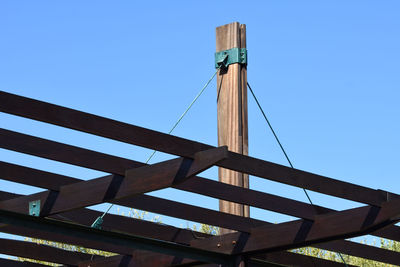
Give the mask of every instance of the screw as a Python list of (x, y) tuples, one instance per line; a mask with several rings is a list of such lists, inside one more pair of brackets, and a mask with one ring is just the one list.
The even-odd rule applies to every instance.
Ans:
[(221, 245), (219, 242), (217, 245), (218, 248), (222, 246)]
[(232, 241), (232, 245), (236, 245), (236, 241), (234, 241), (236, 240)]

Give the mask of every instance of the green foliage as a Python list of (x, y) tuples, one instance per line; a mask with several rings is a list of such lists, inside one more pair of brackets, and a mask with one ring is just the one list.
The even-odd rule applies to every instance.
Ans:
[(193, 230), (212, 235), (219, 235), (220, 231), (220, 228), (218, 227), (205, 224), (200, 224), (200, 229), (199, 227), (198, 231), (196, 225), (193, 225)]

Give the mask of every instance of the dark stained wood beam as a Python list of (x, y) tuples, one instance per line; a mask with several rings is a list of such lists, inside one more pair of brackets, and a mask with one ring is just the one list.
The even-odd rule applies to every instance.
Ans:
[(89, 261), (83, 261), (77, 266), (82, 267), (107, 267), (112, 266), (135, 267), (139, 266), (144, 267), (151, 267), (155, 266), (160, 267), (167, 267), (176, 265), (181, 264), (191, 264), (188, 266), (193, 266), (197, 263), (202, 263), (200, 262), (189, 259), (185, 259), (173, 256), (156, 253), (153, 252), (136, 250), (130, 255), (120, 255), (116, 256), (108, 257), (104, 259), (100, 259)]
[[(110, 214), (103, 218), (105, 219), (102, 225), (103, 229), (121, 231), (135, 235), (139, 235), (162, 240), (189, 245), (191, 241), (197, 238), (206, 238), (211, 236), (209, 235), (186, 229), (182, 229), (137, 219)], [(51, 218), (64, 221), (68, 221), (85, 225), (90, 226), (95, 219), (101, 215), (101, 212), (87, 209), (82, 209), (80, 210), (72, 211), (52, 216)], [(289, 259), (295, 262), (301, 263), (301, 266), (314, 266), (315, 260), (307, 256), (299, 255), (287, 252), (282, 252), (282, 260), (270, 260), (279, 263), (287, 263)], [(346, 250), (346, 254), (360, 256), (352, 251), (350, 246), (350, 249)], [(19, 230), (23, 232), (15, 232), (15, 227), (13, 232), (10, 233), (28, 234), (24, 228)], [(80, 240), (80, 242), (84, 242), (84, 246), (89, 247), (94, 245), (90, 243), (88, 244), (86, 240)], [(378, 248), (372, 248), (377, 250), (370, 253), (372, 255), (376, 255), (380, 252)], [(46, 238), (53, 240), (54, 237), (51, 234), (47, 233)], [(326, 262), (327, 266), (330, 266), (331, 262)], [(265, 255), (261, 255), (260, 257), (262, 260)], [(381, 261), (390, 263), (390, 261), (382, 260)], [(2, 229), (5, 230), (10, 229), (7, 227)], [(3, 192), (0, 192), (0, 197), (2, 196)], [(325, 249), (321, 245), (320, 248)]]
[(219, 148), (198, 152), (193, 159), (180, 158), (166, 161), (152, 165), (132, 169), (125, 171), (125, 177), (117, 175), (111, 175), (87, 181), (80, 182), (60, 187), (59, 191), (48, 191), (0, 202), (0, 209), (23, 213), (26, 213), (30, 201), (40, 200), (41, 205), (40, 216), (46, 216), (114, 200), (119, 200), (131, 196), (169, 187), (182, 182), (212, 166), (217, 162), (226, 157), (227, 151), (226, 147)]
[(2, 161), (0, 161), (0, 179), (6, 180), (14, 182), (32, 186), (51, 190), (55, 191), (59, 191), (60, 187), (66, 185), (73, 184), (84, 180), (73, 178), (73, 177), (61, 175), (23, 166)]
[[(247, 189), (237, 187), (221, 183), (198, 177), (194, 177), (183, 183), (175, 186), (175, 188), (214, 197), (249, 205), (307, 219), (313, 219), (313, 215), (320, 214), (334, 211), (334, 210), (304, 203)], [(231, 229), (248, 232), (252, 226), (253, 227), (262, 225), (262, 221), (248, 220), (238, 217), (229, 216), (224, 213), (220, 214), (214, 211), (184, 204), (152, 197), (148, 196), (144, 196), (129, 200), (124, 200), (124, 203), (118, 203), (131, 207), (160, 213), (165, 215), (183, 218), (189, 220), (196, 221)], [(75, 178), (69, 177), (8, 163), (0, 162), (0, 178), (53, 190), (58, 191), (61, 186), (75, 183), (82, 180)], [(400, 228), (393, 225), (375, 232), (374, 235), (381, 237), (400, 241)], [(64, 145), (68, 148), (61, 146), (57, 147), (59, 152), (65, 149), (74, 151), (74, 157), (79, 157), (80, 153), (80, 148)], [(48, 151), (54, 145), (52, 141), (41, 139), (39, 143), (44, 146)], [(127, 165), (136, 165), (145, 166), (144, 164), (133, 161), (129, 161)], [(36, 143), (36, 136), (32, 139), (25, 139), (25, 141), (30, 142), (31, 146)], [(103, 167), (100, 160), (100, 164), (93, 162), (92, 167), (99, 168)], [(121, 169), (116, 170), (118, 174), (123, 174), (122, 166)], [(39, 145), (32, 150), (40, 150)], [(56, 152), (53, 152), (54, 157), (57, 157)], [(114, 160), (119, 159), (115, 156)], [(22, 136), (26, 138), (26, 134)]]
[(328, 267), (336, 267), (345, 266), (349, 267), (356, 266), (348, 264), (346, 265), (340, 262), (336, 262), (319, 258), (304, 255), (295, 253), (291, 253), (284, 251), (279, 251), (277, 252), (273, 252), (255, 256), (254, 258), (278, 263), (286, 266), (311, 267), (319, 266)]
[(239, 231), (248, 232), (250, 231), (252, 227), (266, 225), (265, 221), (220, 212), (213, 210), (199, 207), (174, 201), (146, 195), (139, 195), (128, 199), (124, 199), (112, 202), (115, 204), (152, 212), (164, 215), (183, 219), (220, 227)]
[[(120, 175), (124, 175), (125, 168), (129, 166), (143, 166), (144, 164), (138, 162), (100, 153), (31, 136), (6, 130), (0, 130), (0, 144), (5, 148), (54, 160), (58, 160), (64, 162)], [(272, 195), (265, 194), (258, 192), (228, 185), (229, 184), (219, 183), (209, 180), (193, 177), (191, 180), (176, 186), (175, 188), (227, 200), (249, 205), (303, 218), (310, 218), (316, 214), (331, 211), (318, 206), (312, 206), (308, 204)], [(35, 179), (29, 178), (29, 184), (42, 187), (48, 183), (52, 183), (55, 177), (41, 171), (23, 170), (18, 169), (9, 164), (0, 164), (3, 176), (16, 182), (20, 181), (18, 177), (24, 174), (24, 172), (31, 172)], [(66, 177), (57, 176), (57, 178), (67, 183)], [(103, 162), (112, 162), (113, 166), (105, 164)], [(58, 190), (55, 185), (51, 190)]]
[(400, 253), (392, 250), (379, 248), (378, 247), (366, 245), (354, 242), (343, 240), (336, 240), (338, 241), (333, 241), (317, 244), (313, 244), (313, 248), (314, 247), (341, 253), (351, 255), (362, 258), (377, 261), (394, 265), (400, 266)]
[[(158, 132), (121, 122), (87, 113), (28, 98), (0, 91), (0, 111), (11, 114), (49, 123), (76, 130), (97, 135), (127, 143), (161, 151), (167, 153), (185, 157), (193, 157), (195, 153), (213, 148), (212, 146)], [(231, 152), (230, 151), (228, 159), (222, 161), (217, 164), (218, 166), (287, 184), (342, 198), (372, 205), (380, 206), (382, 202), (386, 201), (390, 198), (399, 196), (392, 193), (380, 191), (330, 178), (295, 169)]]
[(304, 220), (300, 220), (274, 225), (264, 226), (252, 229), (250, 234), (242, 233), (237, 233), (227, 234), (223, 236), (213, 237), (206, 240), (196, 240), (192, 242), (193, 246), (209, 249), (226, 253), (231, 253), (235, 254), (239, 253), (250, 254), (260, 253), (301, 247), (311, 245), (317, 243), (325, 242), (367, 234), (391, 224), (399, 221), (400, 209), (400, 200), (394, 200), (382, 204), (382, 207), (367, 206), (353, 209), (316, 216), (314, 221)]
[(5, 267), (47, 267), (48, 265), (39, 264), (30, 262), (25, 262), (14, 260), (12, 260), (0, 258), (0, 266)]
[[(181, 229), (177, 229), (173, 227), (162, 226), (152, 223), (147, 222), (147, 225), (142, 225), (143, 222), (139, 220), (134, 224), (127, 219), (126, 222), (117, 216), (114, 218), (107, 216), (102, 226), (135, 234), (141, 234), (148, 237), (188, 244), (193, 240), (197, 238), (205, 238), (210, 236), (199, 233), (194, 234), (189, 230)], [(355, 256), (391, 264), (399, 265), (400, 255), (399, 253), (349, 241), (341, 240), (312, 245), (316, 247), (323, 249)], [(93, 215), (88, 218), (79, 211), (74, 211), (75, 214), (62, 214), (63, 216), (71, 219), (75, 222), (84, 223), (90, 222), (98, 216), (98, 212), (90, 211)], [(288, 255), (289, 259), (292, 255)], [(169, 239), (164, 239), (166, 237)]]
[[(78, 266), (79, 262), (90, 260), (92, 257), (92, 255), (87, 254), (78, 252), (69, 251), (41, 244), (38, 244), (30, 242), (0, 238), (0, 254), (4, 254), (13, 256), (26, 258), (43, 261), (61, 264), (65, 264), (69, 265)], [(94, 259), (104, 259), (104, 257), (98, 256), (93, 256), (93, 260)]]
[[(16, 151), (63, 162), (89, 168), (120, 175), (124, 175), (127, 166), (145, 166), (145, 164), (81, 148), (23, 134), (0, 129), (0, 146)], [(175, 188), (191, 192), (239, 203), (253, 206), (303, 218), (308, 218), (320, 213), (327, 212), (330, 210), (281, 197), (241, 188), (198, 177), (194, 177), (189, 181), (175, 185)], [(0, 162), (0, 172), (3, 178), (35, 186), (44, 187), (49, 183), (53, 183), (54, 179), (51, 174), (30, 168), (21, 170), (11, 164)], [(57, 175), (57, 179), (69, 184), (68, 177)], [(24, 181), (21, 177), (30, 172), (30, 179)], [(58, 190), (56, 184), (49, 189)], [(112, 162), (113, 166), (106, 164), (102, 164), (105, 162)]]
[[(60, 238), (65, 243), (81, 245), (83, 239), (87, 245), (87, 241), (91, 241), (92, 245), (97, 249), (113, 252), (120, 254), (130, 254), (134, 250), (138, 249), (143, 250), (147, 250), (159, 253), (181, 257), (190, 258), (201, 261), (223, 264), (228, 264), (231, 260), (230, 256), (218, 252), (208, 251), (175, 243), (169, 242), (116, 232), (97, 229), (70, 223), (63, 222), (52, 219), (31, 216), (8, 211), (0, 210), (0, 223), (8, 225), (0, 227), (0, 231), (5, 232), (10, 232), (14, 231), (21, 235), (21, 231), (17, 228), (23, 228), (25, 233), (30, 233), (23, 236), (28, 236), (49, 240), (54, 239), (59, 234)], [(41, 232), (49, 233), (53, 238), (43, 238), (46, 234), (39, 237)], [(103, 246), (105, 242), (108, 246)], [(74, 242), (68, 242), (69, 239)]]

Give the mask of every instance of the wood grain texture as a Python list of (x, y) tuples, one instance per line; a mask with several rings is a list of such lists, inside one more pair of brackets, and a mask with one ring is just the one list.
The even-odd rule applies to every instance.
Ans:
[(89, 254), (82, 253), (74, 251), (70, 251), (46, 245), (31, 242), (27, 242), (16, 240), (0, 238), (0, 253), (13, 256), (26, 258), (55, 263), (76, 266), (81, 262), (90, 260), (91, 258), (100, 259), (105, 259), (101, 256), (93, 256), (93, 257)]
[[(247, 72), (246, 67), (238, 63), (229, 65), (226, 70), (220, 70), (217, 77), (218, 111), (218, 146), (228, 146), (228, 150), (241, 154), (248, 155), (248, 135), (247, 102)], [(237, 22), (221, 26), (216, 29), (216, 52), (237, 47), (242, 48), (246, 48), (246, 29), (245, 25), (241, 25)], [(248, 175), (219, 167), (219, 180), (222, 182), (242, 187), (249, 187)], [(220, 211), (241, 216), (249, 217), (249, 207), (244, 205), (220, 200)]]
[[(197, 152), (213, 148), (213, 146), (208, 145), (129, 124), (60, 106), (0, 91), (0, 111), (80, 131), (131, 144), (140, 146), (175, 155), (192, 158)], [(226, 168), (282, 183), (299, 187), (321, 193), (354, 201), (377, 206), (391, 198), (396, 198), (400, 196), (393, 193), (377, 190), (315, 174), (232, 152), (229, 152), (228, 158), (216, 164), (220, 167)], [(33, 143), (25, 142), (27, 136), (15, 138), (17, 134), (6, 130), (0, 129), (0, 147), (20, 152), (47, 158), (63, 162), (69, 158), (68, 154), (77, 151), (78, 147), (70, 147), (64, 151), (65, 155), (60, 155), (56, 158), (51, 157), (60, 147), (56, 144), (50, 149), (43, 151), (38, 144), (32, 148)], [(84, 151), (80, 148), (81, 152), (78, 159), (68, 163), (89, 168), (93, 165), (97, 165), (96, 169), (101, 170), (98, 165), (117, 167), (108, 160), (101, 163), (88, 151)], [(136, 163), (125, 158), (124, 162), (120, 161), (119, 165), (133, 168)], [(42, 142), (44, 140), (36, 137), (28, 137)], [(74, 158), (78, 156), (74, 153)]]
[(28, 213), (28, 202), (36, 200), (40, 200), (41, 206), (40, 216), (47, 216), (109, 201), (122, 199), (131, 196), (165, 188), (182, 182), (188, 179), (213, 165), (218, 161), (224, 158), (227, 153), (226, 146), (214, 149), (200, 152), (195, 155), (195, 159), (178, 158), (162, 162), (155, 164), (127, 170), (125, 176), (117, 175), (110, 175), (86, 181), (79, 182), (72, 184), (61, 186), (58, 191), (46, 191), (18, 198), (0, 202), (0, 209), (24, 213)]
[(250, 234), (237, 232), (233, 233), (229, 233), (222, 236), (208, 238), (206, 241), (200, 240), (193, 241), (191, 245), (205, 249), (213, 249), (223, 253), (234, 254), (256, 254), (302, 247), (315, 244), (354, 237), (371, 233), (386, 226), (393, 224), (399, 221), (400, 211), (400, 200), (396, 199), (385, 203), (381, 207), (367, 206), (315, 216), (314, 220), (299, 220), (277, 224), (258, 227), (251, 230)]

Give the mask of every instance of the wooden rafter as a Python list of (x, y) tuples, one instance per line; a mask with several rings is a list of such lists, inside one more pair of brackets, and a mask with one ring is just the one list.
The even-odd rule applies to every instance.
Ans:
[[(114, 120), (0, 91), (0, 111), (53, 124), (168, 153), (180, 158), (151, 165), (4, 129), (0, 129), (0, 147), (6, 149), (105, 172), (111, 174), (88, 181), (0, 161), (0, 179), (16, 182), (47, 189), (48, 191), (26, 196), (0, 191), (0, 231), (8, 233), (45, 239), (113, 252), (120, 255), (107, 259), (108, 263), (129, 260), (136, 264), (152, 258), (162, 265), (190, 263), (194, 265), (196, 260), (235, 265), (240, 260), (245, 260), (251, 266), (278, 266), (274, 263), (291, 265), (296, 260), (306, 266), (320, 262), (325, 266), (343, 266), (342, 264), (316, 259), (305, 256), (282, 251), (307, 245), (392, 264), (399, 264), (398, 253), (343, 240), (348, 237), (371, 233), (376, 236), (400, 241), (400, 227), (392, 225), (400, 219), (399, 195), (381, 190), (376, 190), (272, 163), (193, 141), (165, 134)], [(213, 165), (275, 181), (362, 203), (368, 206), (342, 211), (338, 211), (269, 194), (222, 183), (195, 176)], [(170, 187), (219, 199), (260, 208), (297, 217), (301, 220), (274, 225), (264, 221), (229, 214), (170, 200), (149, 196), (142, 193)], [(84, 208), (102, 202), (108, 202), (217, 226), (240, 232), (214, 237), (190, 231), (114, 215), (106, 215), (102, 230), (87, 228), (101, 213)], [(34, 257), (35, 251), (42, 250), (41, 259), (68, 264), (68, 260), (78, 259), (72, 265), (86, 266), (87, 255), (75, 254), (68, 259), (52, 258), (53, 248), (36, 246), (28, 243), (0, 239), (0, 243), (11, 244), (0, 251), (12, 255)], [(28, 217), (28, 202), (40, 199), (42, 204), (40, 218)], [(95, 266), (107, 266), (107, 260), (98, 259)], [(137, 248), (150, 250), (150, 252), (138, 251)]]

